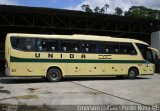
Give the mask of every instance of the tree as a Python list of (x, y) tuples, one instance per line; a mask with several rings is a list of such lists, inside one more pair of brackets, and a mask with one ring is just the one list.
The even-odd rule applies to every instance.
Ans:
[(104, 6), (104, 7), (106, 11), (106, 13), (107, 15), (107, 11), (109, 7), (110, 6), (106, 3)]
[(103, 6), (100, 10), (100, 13), (103, 14), (105, 13), (105, 10)]
[(93, 12), (91, 8), (90, 7), (86, 7), (86, 12), (91, 12), (92, 13)]
[(129, 10), (125, 12), (125, 14), (123, 15), (128, 16), (143, 17), (150, 19), (156, 19), (160, 20), (160, 11), (159, 10), (155, 10), (147, 8), (143, 6), (131, 6), (133, 7), (129, 8)]
[(90, 9), (90, 5), (86, 4), (84, 4), (81, 6), (82, 10), (84, 10), (86, 12), (93, 12), (91, 8)]
[(121, 8), (117, 7), (115, 9), (115, 15), (121, 16), (123, 14), (123, 10)]
[(100, 12), (100, 8), (98, 6), (94, 9), (95, 13), (99, 13)]
[(143, 17), (148, 16), (148, 11), (149, 13), (148, 9), (143, 6), (133, 6), (130, 8), (129, 9), (125, 14), (127, 16), (136, 16)]
[(89, 5), (84, 4), (80, 7), (83, 8), (81, 9), (85, 11), (87, 6)]

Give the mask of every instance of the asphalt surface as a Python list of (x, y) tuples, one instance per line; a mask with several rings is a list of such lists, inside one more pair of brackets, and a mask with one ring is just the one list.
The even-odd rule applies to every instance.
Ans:
[(0, 80), (0, 104), (4, 104), (27, 105), (101, 105), (105, 104), (116, 105), (160, 105), (160, 76), (159, 74), (155, 74), (151, 76), (142, 76), (137, 78), (136, 80), (118, 79), (114, 77), (96, 78), (74, 78), (64, 79), (60, 82), (56, 82), (52, 83), (48, 82), (44, 79), (38, 78), (13, 78), (1, 77)]

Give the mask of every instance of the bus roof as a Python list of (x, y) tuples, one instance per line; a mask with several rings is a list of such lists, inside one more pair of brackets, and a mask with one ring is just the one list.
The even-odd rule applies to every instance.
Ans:
[(139, 40), (133, 39), (123, 38), (119, 38), (107, 36), (103, 36), (89, 35), (83, 35), (79, 34), (69, 35), (52, 35), (36, 34), (32, 34), (16, 33), (9, 33), (8, 32), (7, 37), (17, 36), (20, 37), (18, 36), (22, 37), (41, 38), (52, 38), (61, 39), (65, 39), (80, 40), (85, 40), (100, 41), (106, 41), (121, 42), (127, 42), (138, 43), (148, 45), (147, 43)]

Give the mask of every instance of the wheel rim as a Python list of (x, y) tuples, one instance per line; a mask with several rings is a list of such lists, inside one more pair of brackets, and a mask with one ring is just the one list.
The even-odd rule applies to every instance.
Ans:
[(134, 78), (136, 75), (135, 71), (130, 71), (130, 75), (129, 73), (130, 77), (130, 78)]
[(50, 76), (52, 80), (57, 80), (58, 78), (58, 73), (54, 72), (53, 73), (52, 72)]

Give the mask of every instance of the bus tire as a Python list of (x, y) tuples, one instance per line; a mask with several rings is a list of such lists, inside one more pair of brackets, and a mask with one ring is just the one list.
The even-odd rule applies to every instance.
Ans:
[(136, 69), (132, 68), (128, 71), (128, 79), (136, 79), (138, 74), (138, 71)]
[(49, 82), (57, 82), (61, 80), (62, 76), (62, 74), (60, 70), (55, 68), (50, 69), (47, 73), (47, 76), (46, 77)]

